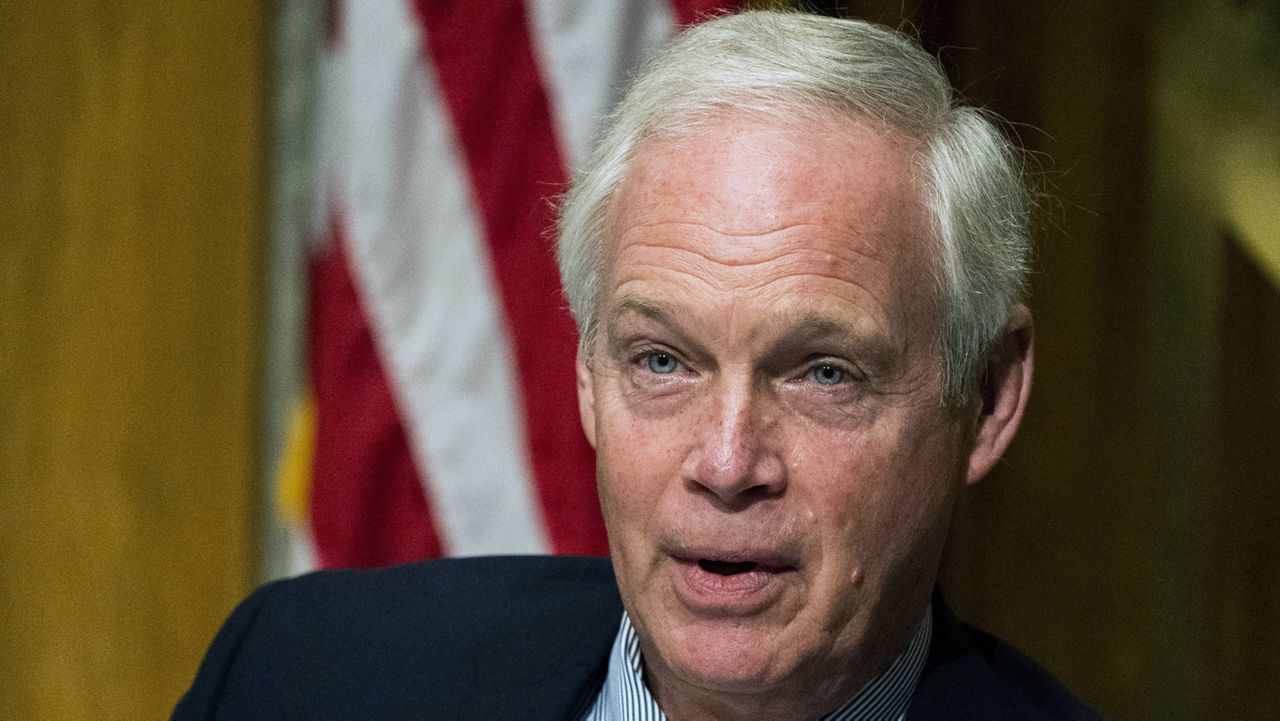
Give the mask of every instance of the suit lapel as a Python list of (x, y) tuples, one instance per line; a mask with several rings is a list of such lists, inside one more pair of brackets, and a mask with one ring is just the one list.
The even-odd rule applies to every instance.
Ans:
[(598, 598), (568, 598), (565, 603), (531, 619), (524, 633), (510, 639), (499, 652), (475, 659), (474, 666), (477, 694), (467, 702), (467, 718), (570, 719), (592, 701), (602, 685), (607, 669), (608, 655), (621, 620), (622, 608), (620, 601), (602, 604)]

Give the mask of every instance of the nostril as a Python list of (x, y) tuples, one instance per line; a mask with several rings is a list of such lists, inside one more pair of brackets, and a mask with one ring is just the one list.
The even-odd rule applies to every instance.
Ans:
[(720, 561), (708, 559), (700, 559), (698, 562), (699, 567), (708, 572), (724, 576), (729, 576), (748, 572), (755, 569), (758, 564), (756, 562), (746, 561), (738, 562)]

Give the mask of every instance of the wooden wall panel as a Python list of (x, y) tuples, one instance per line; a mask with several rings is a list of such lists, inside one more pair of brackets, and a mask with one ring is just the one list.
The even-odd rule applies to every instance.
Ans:
[[(1212, 613), (1202, 621), (1213, 631), (1208, 657), (1214, 671), (1207, 705), (1216, 718), (1267, 719), (1280, 711), (1280, 554), (1280, 400), (1280, 284), (1275, 284), (1235, 241), (1223, 242), (1225, 295), (1221, 321), (1225, 353), (1223, 406), (1224, 450), (1220, 481), (1223, 491), (1214, 512), (1223, 520), (1220, 561), (1211, 571), (1217, 596)], [(1279, 224), (1271, 230), (1280, 238)]]
[(217, 625), (249, 586), (255, 553), (251, 544), (261, 245), (263, 241), (263, 151), (266, 11), (255, 2), (85, 2), (65, 0), (0, 6), (0, 81), (5, 99), (0, 118), (0, 473), (0, 718), (115, 719), (161, 718), (171, 709)]
[[(1037, 383), (1023, 431), (998, 473), (972, 491), (958, 518), (945, 581), (963, 614), (1027, 649), (1109, 717), (1174, 719), (1269, 718), (1265, 705), (1280, 692), (1269, 630), (1276, 628), (1273, 563), (1280, 530), (1257, 520), (1280, 512), (1260, 479), (1280, 475), (1267, 439), (1278, 437), (1262, 374), (1252, 394), (1240, 387), (1239, 369), (1257, 364), (1267, 325), (1252, 324), (1251, 343), (1229, 340), (1243, 308), (1265, 308), (1274, 303), (1224, 249), (1223, 233), (1238, 222), (1223, 199), (1224, 179), (1233, 177), (1232, 139), (1279, 138), (1274, 90), (1280, 73), (1274, 29), (1280, 3), (1203, 1), (1177, 4), (1080, 2), (1043, 4), (997, 1), (961, 4), (944, 35), (960, 86), (1013, 121), (1026, 147), (1042, 155), (1047, 191), (1032, 300), (1038, 319)], [(1280, 144), (1252, 146), (1274, 166)], [(1243, 642), (1244, 618), (1259, 638)]]

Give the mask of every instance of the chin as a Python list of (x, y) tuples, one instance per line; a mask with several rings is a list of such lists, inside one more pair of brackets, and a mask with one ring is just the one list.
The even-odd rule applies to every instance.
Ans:
[(776, 634), (738, 624), (725, 623), (723, 627), (716, 623), (709, 628), (701, 624), (683, 629), (673, 638), (668, 640), (663, 656), (674, 675), (695, 686), (709, 690), (742, 693), (759, 693), (786, 679), (792, 670), (776, 645)]

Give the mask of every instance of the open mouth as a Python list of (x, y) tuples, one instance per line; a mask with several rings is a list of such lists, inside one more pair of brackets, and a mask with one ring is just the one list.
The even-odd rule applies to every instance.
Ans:
[(676, 556), (673, 577), (675, 591), (685, 604), (696, 613), (704, 613), (716, 617), (725, 615), (734, 616), (756, 612), (774, 602), (790, 588), (797, 568), (786, 557), (757, 549), (740, 551), (732, 550), (709, 549), (683, 556)]
[(700, 568), (707, 572), (723, 576), (731, 576), (749, 572), (758, 568), (758, 563), (751, 561), (723, 561), (707, 559), (701, 559), (696, 562)]

